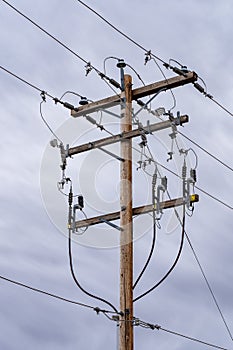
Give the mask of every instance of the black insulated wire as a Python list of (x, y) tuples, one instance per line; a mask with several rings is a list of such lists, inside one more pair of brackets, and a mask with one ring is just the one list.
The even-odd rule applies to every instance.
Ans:
[(70, 271), (74, 281), (80, 290), (84, 293), (90, 297), (100, 301), (106, 304), (111, 307), (114, 311), (115, 313), (119, 313), (118, 312), (114, 305), (109, 302), (103, 298), (97, 296), (89, 292), (82, 287), (75, 274), (73, 266), (72, 249), (72, 238), (71, 236), (72, 230), (69, 228), (68, 246), (69, 258)]
[(150, 262), (155, 248), (156, 238), (156, 225), (155, 206), (155, 196), (154, 194), (156, 182), (157, 175), (156, 177), (156, 172), (155, 172), (152, 177), (152, 196), (153, 212), (152, 216), (153, 220), (153, 233), (151, 247), (148, 257), (145, 264), (143, 268), (133, 285), (133, 289), (135, 288), (142, 277)]
[(158, 282), (152, 287), (145, 292), (140, 295), (133, 300), (133, 302), (135, 302), (140, 299), (147, 295), (160, 285), (170, 274), (174, 269), (178, 262), (180, 258), (183, 247), (184, 240), (185, 234), (185, 205), (183, 205), (183, 214), (182, 225), (182, 229), (181, 240), (179, 249), (178, 253), (174, 262), (170, 268), (160, 281)]

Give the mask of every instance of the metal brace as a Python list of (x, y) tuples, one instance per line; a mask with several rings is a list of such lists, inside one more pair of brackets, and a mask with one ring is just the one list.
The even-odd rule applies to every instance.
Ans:
[(123, 229), (117, 225), (116, 225), (111, 222), (104, 219), (101, 219), (100, 217), (99, 221), (105, 223), (110, 226), (120, 231), (123, 231)]

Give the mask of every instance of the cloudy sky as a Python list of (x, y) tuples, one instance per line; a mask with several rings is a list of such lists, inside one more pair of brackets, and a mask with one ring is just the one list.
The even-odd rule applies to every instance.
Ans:
[[(105, 304), (89, 298), (79, 290), (73, 281), (69, 269), (66, 225), (67, 217), (67, 198), (57, 191), (57, 182), (61, 179), (59, 150), (48, 145), (54, 137), (42, 121), (39, 108), (41, 100), (40, 93), (0, 69), (1, 164), (1, 234), (0, 275), (55, 294), (93, 306), (108, 308)], [(99, 1), (87, 3), (139, 43), (167, 62), (171, 59), (175, 59), (197, 73), (207, 84), (208, 92), (229, 110), (233, 112), (232, 43), (233, 30), (232, 23), (233, 4), (231, 0), (185, 0)], [(56, 350), (117, 348), (117, 326), (103, 315), (97, 316), (94, 311), (60, 301), (1, 280), (0, 348), (6, 350), (33, 349)], [(191, 218), (187, 217), (186, 229), (230, 330), (233, 332), (232, 215), (232, 171), (213, 159), (191, 143), (179, 136), (176, 141), (181, 148), (193, 148), (198, 157), (198, 187), (225, 203), (219, 202), (197, 190), (200, 199)], [(11, 71), (59, 99), (65, 91), (73, 91), (92, 100), (97, 100), (115, 94), (94, 71), (85, 76), (85, 64), (35, 27), (1, 1), (0, 6), (0, 20), (1, 66)], [(135, 316), (147, 322), (159, 324), (164, 328), (232, 349), (232, 342), (189, 246), (186, 240), (179, 263), (171, 275), (155, 291), (135, 303)], [(112, 56), (125, 59), (147, 84), (164, 79), (153, 59), (144, 65), (145, 53), (124, 38), (75, 0), (60, 1), (56, 0), (34, 2), (10, 0), (12, 4), (102, 72), (105, 58)], [(75, 236), (73, 247), (75, 269), (82, 285), (89, 291), (106, 299), (119, 308), (119, 232), (105, 225), (100, 225), (79, 236)], [(173, 111), (189, 115), (190, 121), (180, 130), (232, 168), (232, 138), (233, 118), (210, 100), (202, 95), (191, 85), (175, 89), (176, 106)], [(91, 153), (80, 155), (68, 161), (67, 176), (72, 177), (75, 193), (83, 193), (85, 200), (85, 212), (87, 216), (119, 210), (119, 162), (96, 149)], [(171, 209), (163, 213), (156, 248), (151, 264), (135, 290), (135, 297), (148, 289), (163, 276), (175, 259), (179, 246), (181, 229)], [(73, 145), (108, 136), (83, 118), (72, 119), (68, 110), (48, 99), (42, 106), (43, 115), (65, 144)], [(137, 327), (135, 331), (135, 349), (168, 349), (203, 349), (208, 347), (167, 333)], [(151, 216), (136, 218), (134, 223), (135, 245), (134, 264), (136, 278), (147, 258), (151, 242)], [(170, 130), (147, 137), (150, 149), (155, 159), (172, 169), (180, 173), (183, 158), (176, 147), (173, 161), (167, 162), (167, 153), (171, 147)], [(134, 206), (151, 203), (151, 177), (140, 170), (136, 170), (140, 154), (134, 150)], [(173, 198), (179, 197), (181, 184), (178, 178), (160, 168), (162, 174), (168, 176), (168, 188)], [(173, 106), (172, 95), (167, 92), (154, 99), (151, 108), (163, 107), (167, 110)], [(101, 121), (107, 129), (114, 133), (119, 131), (119, 119), (103, 113)], [(114, 59), (108, 59), (105, 68), (108, 76), (119, 81), (119, 70)], [(155, 118), (144, 111), (138, 115), (141, 122), (158, 122)], [(132, 75), (135, 88), (143, 84), (131, 68), (127, 67), (126, 72)], [(79, 98), (67, 93), (64, 100), (78, 106)], [(188, 168), (195, 165), (195, 156), (191, 151), (188, 155)], [(107, 148), (115, 153), (119, 152), (118, 145)], [(139, 150), (140, 139), (134, 139), (134, 147)], [(163, 70), (167, 77), (176, 76), (171, 71)], [(92, 115), (98, 122), (101, 118), (100, 112)], [(150, 173), (154, 170), (149, 166), (146, 171)]]

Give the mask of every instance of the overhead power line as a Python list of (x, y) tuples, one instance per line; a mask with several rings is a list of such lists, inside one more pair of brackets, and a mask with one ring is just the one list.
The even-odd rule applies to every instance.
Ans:
[(5, 0), (2, 0), (3, 2), (20, 15), (27, 20), (36, 27), (60, 45), (67, 50), (77, 58), (86, 64), (85, 69), (86, 67), (86, 74), (87, 76), (92, 69), (100, 76), (101, 80), (102, 78), (107, 84), (111, 84), (115, 87), (121, 89), (121, 88), (120, 84), (113, 79), (108, 77), (89, 62), (61, 41), (51, 34), (46, 30), (30, 18), (15, 7), (11, 4)]
[[(119, 29), (104, 17), (92, 8), (82, 1), (80, 0), (76, 0), (85, 7), (96, 15), (100, 18), (107, 24), (111, 27), (121, 35), (141, 49), (146, 52), (148, 52), (148, 50), (147, 50), (141, 45), (129, 36)], [(156, 59), (163, 63), (167, 63), (159, 57), (154, 55), (153, 55)]]
[(16, 12), (27, 20), (32, 24), (35, 26), (55, 41), (82, 61), (87, 64), (88, 62), (74, 51), (71, 49), (66, 45), (54, 36), (47, 31), (34, 21), (19, 10), (11, 4), (5, 0), (2, 0), (2, 1)]
[[(168, 63), (155, 54), (150, 50), (148, 50), (143, 46), (129, 36), (114, 25), (103, 16), (91, 7), (87, 5), (87, 4), (80, 0), (75, 0), (77, 1), (86, 8), (97, 16), (107, 24), (113, 29), (125, 38), (131, 42), (139, 48), (145, 52), (147, 60), (146, 62), (152, 57), (163, 63), (164, 67), (168, 68), (172, 70), (177, 74), (182, 75), (184, 74), (180, 68), (174, 67), (170, 65), (170, 61), (172, 61), (177, 62), (179, 65), (180, 63), (176, 61), (174, 60), (169, 60), (169, 63)], [(193, 83), (194, 87), (206, 97), (207, 97), (216, 104), (227, 113), (233, 117), (233, 113), (231, 112), (214, 98), (211, 94), (207, 93), (198, 83)], [(187, 68), (186, 66), (181, 65), (182, 69), (183, 67)]]
[(154, 324), (142, 321), (142, 320), (135, 318), (134, 323), (136, 326), (140, 326), (143, 328), (145, 328), (155, 330), (161, 330), (168, 333), (184, 338), (201, 344), (218, 349), (224, 350), (228, 350), (228, 349), (211, 343), (209, 342), (204, 341), (197, 338), (191, 337), (174, 331), (164, 328), (157, 324)]
[[(216, 306), (220, 316), (229, 335), (231, 339), (233, 341), (233, 337), (229, 327), (222, 311), (219, 305), (213, 290), (209, 282), (202, 266), (196, 252), (195, 251), (187, 232), (184, 229), (184, 233), (192, 252), (197, 263), (200, 269), (202, 275), (213, 300)], [(182, 228), (182, 221), (180, 217), (176, 208), (174, 208), (174, 211), (177, 218)], [(157, 164), (150, 150), (150, 155), (156, 165), (156, 168), (160, 177), (162, 176), (157, 168)], [(169, 199), (171, 200), (171, 196), (168, 190), (169, 189), (165, 189)], [(149, 175), (153, 177), (152, 184), (155, 183), (154, 175)], [(152, 248), (151, 252), (153, 252), (153, 245), (155, 244), (152, 244)], [(153, 189), (152, 191), (152, 199), (153, 197)], [(150, 256), (152, 253), (148, 256), (150, 261)], [(142, 273), (143, 275), (144, 270), (143, 268)], [(174, 174), (178, 176), (178, 175), (174, 173)], [(145, 265), (146, 269), (147, 265)], [(144, 171), (145, 173), (145, 168)]]
[(191, 139), (187, 136), (181, 132), (177, 130), (178, 133), (182, 136), (188, 140), (204, 152), (217, 161), (222, 165), (229, 169), (231, 171), (233, 171), (233, 168), (228, 165), (222, 161), (214, 155), (201, 146), (196, 142)]
[[(233, 337), (229, 327), (221, 309), (218, 303), (217, 299), (211, 286), (209, 281), (208, 280), (200, 261), (195, 250), (193, 246), (190, 238), (188, 234), (185, 229), (185, 236), (187, 240), (194, 257), (197, 263), (205, 282), (213, 300), (216, 306), (220, 316), (229, 335), (232, 341), (233, 339)], [(177, 210), (174, 207), (174, 211), (177, 218), (181, 226), (182, 226), (182, 222)], [(166, 191), (169, 199), (171, 199), (171, 197), (169, 192), (168, 190)]]
[(41, 93), (42, 92), (44, 92), (46, 95), (47, 96), (53, 99), (55, 98), (50, 94), (46, 92), (42, 89), (35, 85), (31, 83), (25, 79), (21, 77), (9, 70), (2, 66), (0, 66), (0, 70), (1, 69), (10, 75), (14, 77), (30, 87), (36, 90)]
[(91, 309), (97, 312), (98, 314), (99, 312), (115, 314), (117, 312), (113, 312), (108, 310), (101, 309), (97, 307), (94, 307), (84, 303), (79, 302), (69, 299), (65, 298), (49, 292), (36, 288), (33, 287), (17, 281), (7, 278), (1, 275), (0, 274), (0, 279), (9, 282), (13, 284), (30, 290), (38, 293), (43, 294), (56, 299), (69, 303), (83, 307)]
[[(204, 194), (208, 196), (212, 199), (223, 205), (229, 209), (233, 210), (233, 207), (222, 200), (218, 198), (217, 197), (212, 195), (208, 192), (196, 185), (195, 184), (195, 188)], [(169, 172), (175, 176), (181, 179), (181, 176), (176, 173), (168, 168), (162, 164), (158, 162), (155, 163), (160, 166), (161, 166), (161, 167)]]
[[(233, 210), (233, 207), (222, 200), (218, 198), (217, 197), (212, 195), (208, 192), (196, 185), (195, 184), (195, 188), (201, 192), (208, 196), (212, 199), (223, 205), (229, 209)], [(162, 167), (162, 168), (166, 170), (175, 176), (181, 179), (181, 176), (176, 173), (167, 167), (157, 161), (154, 161), (157, 165)], [(139, 153), (141, 152), (137, 149), (138, 148), (133, 147), (133, 149)]]

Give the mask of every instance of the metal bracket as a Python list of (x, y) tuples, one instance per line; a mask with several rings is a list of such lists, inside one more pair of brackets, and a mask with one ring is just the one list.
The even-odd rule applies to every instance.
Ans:
[(113, 223), (102, 218), (100, 218), (99, 221), (105, 223), (114, 228), (120, 231), (123, 231), (123, 229), (117, 225), (113, 224)]
[(124, 162), (125, 160), (117, 155), (101, 147), (96, 148), (98, 149), (115, 158), (120, 161)]

